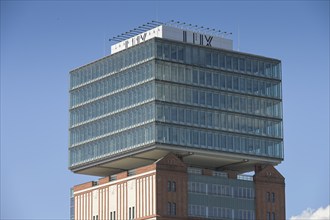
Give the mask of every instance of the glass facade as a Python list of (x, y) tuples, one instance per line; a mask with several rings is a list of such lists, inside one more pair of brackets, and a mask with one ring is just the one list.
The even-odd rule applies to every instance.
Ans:
[(188, 216), (195, 217), (200, 217), (210, 219), (234, 219), (255, 220), (255, 190), (253, 181), (247, 181), (227, 178), (222, 176), (208, 176), (192, 174), (188, 174)]
[(156, 120), (157, 134), (156, 141), (160, 143), (178, 145), (195, 148), (201, 148), (212, 150), (264, 156), (283, 159), (282, 107), (281, 80), (280, 62), (267, 58), (241, 54), (185, 44), (176, 43), (161, 39), (157, 39), (156, 82)]
[(155, 86), (154, 75), (155, 63), (153, 60), (154, 42), (150, 41), (140, 44), (127, 50), (123, 51), (77, 69), (70, 72), (70, 133), (69, 150), (70, 154), (69, 163), (70, 167), (100, 159), (114, 155), (155, 142), (155, 126), (154, 122), (155, 114)]
[(268, 157), (283, 160), (282, 102), (281, 83), (281, 70), (280, 61), (252, 55), (171, 41), (155, 38), (77, 69), (70, 72), (70, 166), (74, 166), (148, 145), (157, 143), (194, 148), (216, 151), (237, 153)]

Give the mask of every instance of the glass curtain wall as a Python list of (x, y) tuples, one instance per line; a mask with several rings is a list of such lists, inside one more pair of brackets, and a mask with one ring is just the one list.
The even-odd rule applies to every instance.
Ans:
[(120, 153), (154, 142), (155, 132), (154, 117), (155, 119), (155, 91), (154, 72), (155, 67), (153, 59), (154, 50), (153, 41), (149, 41), (92, 63), (70, 72), (70, 139), (69, 143), (70, 159), (70, 166), (73, 166)]
[(183, 44), (157, 39), (156, 84), (156, 98), (157, 142), (178, 145), (221, 151), (226, 151), (270, 157), (283, 159), (282, 107), (281, 80), (280, 61), (261, 57), (211, 49), (204, 47)]

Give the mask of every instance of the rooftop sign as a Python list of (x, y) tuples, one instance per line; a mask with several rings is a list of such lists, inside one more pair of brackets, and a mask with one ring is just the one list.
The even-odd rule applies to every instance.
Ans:
[(183, 42), (211, 47), (216, 48), (220, 48), (229, 50), (233, 50), (233, 42), (231, 39), (227, 39), (222, 37), (209, 35), (206, 34), (183, 29), (165, 25), (161, 25), (154, 28), (122, 41), (118, 43), (111, 46), (111, 53), (113, 54), (143, 42), (155, 37), (173, 40)]

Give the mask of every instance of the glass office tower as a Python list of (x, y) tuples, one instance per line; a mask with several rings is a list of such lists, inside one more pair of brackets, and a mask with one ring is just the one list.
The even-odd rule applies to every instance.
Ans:
[(196, 166), (217, 169), (233, 165), (237, 171), (252, 171), (255, 164), (267, 164), (276, 165), (283, 160), (282, 102), (281, 85), (281, 64), (280, 60), (235, 51), (206, 45), (200, 40), (198, 44), (186, 42), (183, 35), (183, 41), (154, 37), (121, 50), (111, 55), (71, 71), (70, 76), (70, 120), (69, 167), (73, 172), (104, 176), (117, 172), (120, 169), (130, 169), (147, 164), (171, 152), (181, 156), (185, 163)]

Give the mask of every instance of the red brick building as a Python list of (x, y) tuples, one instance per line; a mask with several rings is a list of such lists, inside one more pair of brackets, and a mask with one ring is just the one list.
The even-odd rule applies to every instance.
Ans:
[[(211, 216), (211, 207), (209, 203), (203, 201), (207, 207), (208, 212), (199, 214), (188, 209), (195, 206), (191, 204), (197, 201), (191, 201), (190, 197), (197, 195), (204, 198), (213, 196), (219, 199), (224, 199), (239, 200), (236, 194), (229, 193), (228, 195), (213, 194), (211, 190), (201, 191), (196, 191), (188, 187), (192, 181), (188, 176), (199, 176), (202, 178), (212, 178), (222, 180), (230, 179), (234, 182), (251, 182), (253, 191), (251, 198), (246, 196), (240, 200), (241, 206), (247, 206), (253, 203), (254, 209), (251, 213), (251, 219), (272, 219), (274, 214), (274, 219), (285, 219), (285, 208), (284, 179), (273, 166), (257, 167), (256, 173), (253, 179), (243, 180), (235, 175), (225, 175), (227, 172), (221, 172), (222, 176), (214, 176), (214, 171), (206, 169), (200, 169), (201, 173), (189, 172), (189, 167), (173, 154), (169, 154), (163, 158), (150, 165), (102, 178), (97, 182), (88, 182), (74, 187), (74, 199), (75, 207), (74, 211), (75, 219), (79, 220), (88, 219), (99, 220), (104, 219), (108, 220), (123, 219), (157, 219), (161, 220), (170, 219), (199, 219), (216, 218), (214, 212)], [(224, 206), (233, 214), (228, 214), (231, 219), (246, 219), (243, 211), (240, 218), (238, 218), (240, 209), (239, 206), (234, 207), (229, 204)], [(212, 184), (206, 180), (206, 188), (210, 189)], [(225, 213), (223, 216), (221, 214), (216, 217), (227, 217)]]

